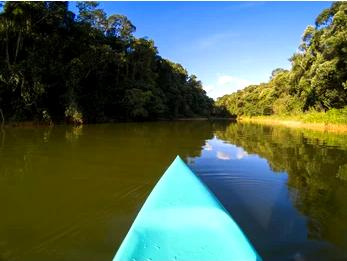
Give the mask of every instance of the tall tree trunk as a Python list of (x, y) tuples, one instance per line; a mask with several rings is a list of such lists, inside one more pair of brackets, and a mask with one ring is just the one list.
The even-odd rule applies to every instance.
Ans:
[(15, 54), (14, 61), (15, 64), (16, 62), (20, 46), (21, 38), (22, 33), (21, 30), (20, 30), (18, 35)]
[(9, 43), (8, 43), (9, 41), (8, 32), (6, 28), (5, 45), (5, 50), (6, 62), (9, 70), (10, 70), (10, 66), (9, 55)]
[(1, 129), (3, 129), (5, 121), (2, 109), (0, 107), (0, 113), (2, 122), (1, 120)]

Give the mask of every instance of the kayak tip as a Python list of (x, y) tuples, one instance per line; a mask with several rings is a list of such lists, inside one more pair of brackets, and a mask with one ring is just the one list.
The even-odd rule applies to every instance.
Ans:
[(179, 163), (177, 162), (183, 163), (184, 163), (184, 162), (180, 156), (178, 154), (173, 162), (174, 163)]

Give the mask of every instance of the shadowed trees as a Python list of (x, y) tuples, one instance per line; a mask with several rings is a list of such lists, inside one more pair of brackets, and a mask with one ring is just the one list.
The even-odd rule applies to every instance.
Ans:
[(199, 81), (181, 66), (160, 57), (153, 41), (146, 38), (136, 38), (133, 34), (136, 28), (126, 16), (116, 14), (108, 16), (95, 2), (79, 2), (77, 6), (79, 10), (77, 15), (68, 10), (68, 2), (5, 2), (0, 17), (0, 105), (7, 120), (40, 120), (67, 121), (73, 123), (127, 120), (151, 120), (161, 118), (169, 118), (199, 116), (208, 116), (212, 108), (213, 100), (207, 97)]

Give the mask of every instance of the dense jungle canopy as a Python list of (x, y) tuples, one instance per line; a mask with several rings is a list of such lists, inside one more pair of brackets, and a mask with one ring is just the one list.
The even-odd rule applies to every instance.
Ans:
[(342, 108), (347, 105), (347, 2), (334, 2), (331, 7), (322, 11), (316, 19), (314, 26), (310, 25), (307, 27), (302, 36), (302, 41), (296, 53), (290, 58), (291, 64), (291, 70), (285, 70), (280, 68), (273, 70), (269, 82), (249, 86), (244, 89), (228, 95), (218, 98), (216, 104), (222, 108), (227, 108), (228, 112), (235, 115), (245, 115), (249, 116), (279, 114), (294, 114), (309, 111), (326, 111), (333, 108)]
[(213, 106), (213, 100), (207, 96), (200, 81), (193, 75), (189, 75), (184, 67), (161, 57), (153, 41), (146, 38), (136, 38), (133, 34), (136, 28), (126, 16), (116, 14), (108, 16), (95, 2), (77, 2), (79, 13), (75, 14), (68, 9), (68, 2), (23, 2), (3, 2), (0, 18), (0, 108), (7, 121), (19, 121), (34, 120), (50, 122), (55, 121), (65, 121), (74, 123), (125, 120), (142, 120), (163, 119), (182, 117), (209, 116)]

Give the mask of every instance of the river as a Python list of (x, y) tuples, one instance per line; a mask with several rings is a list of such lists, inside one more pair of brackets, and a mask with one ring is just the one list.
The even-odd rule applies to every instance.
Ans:
[(347, 259), (347, 135), (295, 129), (278, 126), (266, 126), (218, 121), (183, 121), (177, 122), (129, 123), (89, 125), (77, 127), (58, 125), (53, 127), (27, 128), (6, 128), (4, 133), (0, 133), (0, 261), (59, 261), (63, 260), (94, 261), (111, 260), (141, 206), (155, 184), (176, 155), (180, 155), (205, 184), (213, 191), (242, 229), (264, 260), (338, 260)]

